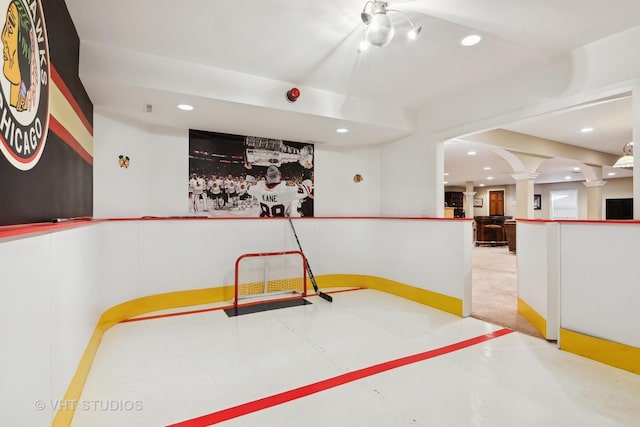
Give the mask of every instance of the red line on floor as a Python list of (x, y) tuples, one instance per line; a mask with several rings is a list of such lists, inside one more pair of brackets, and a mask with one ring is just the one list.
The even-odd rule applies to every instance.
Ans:
[[(176, 312), (147, 316), (143, 316), (125, 319), (118, 323), (124, 323), (148, 320), (192, 314), (194, 314), (206, 312), (223, 310), (233, 308), (233, 304), (224, 306), (202, 309)], [(366, 288), (353, 288), (349, 289), (325, 292), (329, 294), (361, 290)], [(242, 306), (249, 306), (263, 303), (266, 301), (263, 300), (255, 302), (239, 305)], [(278, 301), (301, 298), (299, 295), (295, 297), (269, 300), (270, 301)], [(308, 297), (312, 297), (317, 295), (311, 293), (306, 296)]]
[(167, 426), (169, 427), (201, 427), (208, 426), (232, 419), (275, 406), (333, 388), (390, 370), (436, 357), (469, 347), (514, 332), (510, 329), (504, 328), (491, 333), (482, 335), (439, 348), (393, 360), (354, 371), (284, 392), (225, 409), (209, 414)]

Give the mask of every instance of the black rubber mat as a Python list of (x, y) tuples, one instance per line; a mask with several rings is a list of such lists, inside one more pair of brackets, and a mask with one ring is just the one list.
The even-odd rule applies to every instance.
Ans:
[(259, 303), (242, 306), (235, 308), (229, 308), (224, 310), (226, 314), (230, 317), (272, 310), (305, 305), (312, 304), (312, 303), (303, 298), (293, 299), (273, 301), (267, 301)]

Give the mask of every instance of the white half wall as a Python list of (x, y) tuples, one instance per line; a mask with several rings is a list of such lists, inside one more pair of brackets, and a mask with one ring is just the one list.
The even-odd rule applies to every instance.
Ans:
[(559, 339), (559, 328), (570, 330), (581, 334), (640, 348), (640, 324), (637, 319), (640, 308), (640, 289), (632, 272), (640, 249), (640, 224), (635, 222), (575, 221), (528, 221), (518, 220), (517, 227), (518, 296), (541, 316), (547, 320), (547, 339)]
[(562, 261), (560, 302), (561, 306), (561, 327), (590, 336), (601, 338), (635, 347), (640, 347), (640, 322), (638, 316), (640, 312), (640, 287), (636, 276), (633, 272), (640, 252), (640, 226), (636, 223), (617, 223), (561, 222), (560, 227), (561, 252), (559, 257)]

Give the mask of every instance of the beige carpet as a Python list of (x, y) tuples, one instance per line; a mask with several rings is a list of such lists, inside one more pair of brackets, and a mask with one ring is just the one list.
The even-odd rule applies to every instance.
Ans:
[(509, 251), (507, 246), (490, 247), (482, 246), (473, 248), (472, 295), (472, 317), (534, 336), (544, 338), (523, 316), (517, 313), (517, 279), (516, 254)]

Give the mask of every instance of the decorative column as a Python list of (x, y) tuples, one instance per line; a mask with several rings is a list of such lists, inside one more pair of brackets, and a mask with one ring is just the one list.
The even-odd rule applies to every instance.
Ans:
[(602, 188), (606, 183), (606, 181), (598, 180), (600, 181), (587, 181), (583, 183), (587, 188), (587, 219), (594, 220), (598, 220), (602, 219)]
[(516, 218), (534, 218), (533, 199), (534, 193), (534, 181), (540, 173), (530, 172), (523, 172), (519, 173), (515, 173), (511, 175), (516, 182)]
[(465, 218), (473, 218), (474, 216), (473, 198), (476, 193), (473, 189), (474, 189), (473, 185), (473, 181), (466, 181), (466, 191), (462, 193), (464, 196), (463, 207), (465, 214)]

